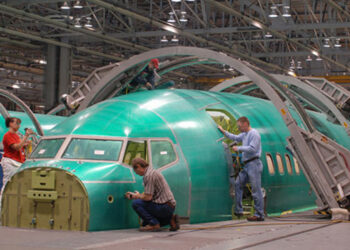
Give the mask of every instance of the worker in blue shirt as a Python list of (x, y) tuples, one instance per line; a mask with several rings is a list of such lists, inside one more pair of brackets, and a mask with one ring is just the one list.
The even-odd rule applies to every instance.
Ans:
[(155, 81), (155, 74), (156, 76), (155, 70), (157, 69), (158, 71), (159, 67), (159, 60), (155, 58), (153, 59), (152, 59), (146, 67), (130, 82), (131, 87), (144, 86), (149, 90), (154, 89)]
[(259, 132), (255, 129), (251, 128), (248, 118), (244, 117), (240, 117), (237, 121), (238, 128), (241, 133), (237, 136), (226, 131), (218, 124), (218, 129), (228, 138), (237, 142), (242, 142), (242, 146), (233, 146), (232, 149), (238, 152), (242, 152), (242, 158), (244, 165), (244, 167), (235, 180), (235, 215), (242, 216), (243, 212), (242, 202), (243, 190), (248, 181), (250, 182), (252, 190), (251, 190), (254, 203), (255, 212), (253, 216), (247, 218), (248, 221), (264, 221), (264, 202), (261, 187), (261, 175), (263, 167), (262, 163), (260, 159), (261, 153), (261, 140)]

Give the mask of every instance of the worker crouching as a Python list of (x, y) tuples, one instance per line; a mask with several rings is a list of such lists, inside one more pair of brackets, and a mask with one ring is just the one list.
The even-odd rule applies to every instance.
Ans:
[(170, 225), (170, 231), (177, 231), (179, 228), (178, 216), (174, 214), (176, 202), (168, 184), (163, 176), (159, 171), (152, 168), (146, 161), (141, 158), (135, 158), (131, 163), (136, 174), (143, 176), (144, 193), (140, 194), (139, 192), (127, 192), (124, 196), (128, 199), (133, 200), (132, 205), (133, 208), (142, 219), (142, 226), (140, 227), (140, 231), (159, 231), (162, 226)]

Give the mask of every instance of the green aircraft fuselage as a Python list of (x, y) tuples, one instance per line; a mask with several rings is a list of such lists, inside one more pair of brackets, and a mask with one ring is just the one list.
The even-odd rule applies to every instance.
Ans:
[[(251, 126), (259, 131), (262, 141), (262, 151), (261, 159), (264, 165), (262, 177), (262, 185), (266, 193), (266, 210), (268, 214), (280, 214), (287, 211), (300, 211), (315, 208), (315, 198), (305, 177), (286, 148), (289, 132), (277, 110), (269, 101), (237, 94), (184, 90), (155, 90), (131, 94), (111, 99), (97, 104), (68, 118), (49, 131), (34, 151), (30, 159), (24, 163), (3, 193), (2, 225), (21, 227), (95, 231), (138, 227), (139, 223), (138, 218), (131, 206), (131, 202), (123, 197), (125, 192), (134, 190), (143, 191), (142, 177), (136, 175), (130, 166), (131, 160), (136, 157), (146, 158), (152, 167), (159, 169), (168, 181), (177, 202), (176, 213), (194, 223), (232, 219), (231, 210), (233, 201), (230, 195), (229, 173), (230, 164), (216, 122), (232, 122), (227, 128), (234, 132), (235, 119), (244, 116), (250, 118)], [(342, 127), (328, 122), (323, 114), (307, 111), (318, 130), (350, 150), (349, 137)], [(17, 210), (11, 208), (19, 206), (21, 202), (23, 216), (17, 217)], [(298, 115), (291, 109), (292, 113), (298, 124), (302, 125)]]

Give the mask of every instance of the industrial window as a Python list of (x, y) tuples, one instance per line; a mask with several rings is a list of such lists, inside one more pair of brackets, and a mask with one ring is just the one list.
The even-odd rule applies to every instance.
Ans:
[(287, 167), (288, 174), (292, 175), (293, 171), (292, 173), (292, 166), (290, 156), (287, 154), (285, 154), (286, 167)]
[(274, 175), (275, 173), (274, 165), (273, 160), (271, 154), (266, 154), (266, 163), (267, 161), (268, 170), (270, 174), (270, 175)]
[(280, 174), (284, 174), (284, 170), (283, 161), (281, 156), (278, 152), (276, 155), (277, 164), (278, 168)]
[(65, 139), (63, 138), (59, 138), (61, 139), (45, 139), (41, 140), (31, 155), (31, 158), (35, 159), (38, 158), (43, 158), (41, 159), (50, 158), (54, 158), (56, 155), (62, 144)]
[(123, 160), (123, 164), (124, 163), (128, 165), (131, 165), (133, 159), (139, 157), (147, 161), (148, 161), (148, 157), (147, 142), (143, 140), (136, 140), (132, 141), (128, 141), (128, 142), (124, 156)]
[(298, 174), (299, 175), (300, 174), (300, 170), (297, 159), (293, 157), (295, 171), (297, 175)]
[(176, 159), (176, 154), (172, 146), (172, 144), (168, 141), (153, 141), (153, 140), (150, 142), (151, 146), (152, 160), (152, 164), (153, 168), (160, 168), (169, 164), (175, 161)]
[(119, 155), (122, 145), (122, 141), (107, 140), (95, 139), (72, 139), (69, 145), (61, 158), (68, 159), (74, 159), (91, 160), (112, 161), (116, 161), (119, 159)]

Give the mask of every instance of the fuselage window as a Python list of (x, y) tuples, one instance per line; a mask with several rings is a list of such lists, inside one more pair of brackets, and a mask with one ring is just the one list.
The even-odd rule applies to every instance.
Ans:
[(278, 168), (280, 174), (284, 174), (284, 170), (283, 161), (281, 156), (278, 152), (276, 155), (277, 164)]
[(31, 155), (30, 158), (43, 158), (41, 159), (48, 158), (54, 158), (56, 155), (62, 144), (65, 139), (64, 138), (60, 138), (58, 139), (45, 139), (41, 140)]
[(68, 159), (94, 160), (105, 161), (118, 161), (119, 155), (123, 142), (121, 141), (108, 140), (94, 139), (80, 139), (72, 139), (68, 147), (61, 158)]
[(300, 170), (297, 159), (293, 157), (295, 171), (298, 176), (300, 174)]
[(124, 164), (131, 165), (133, 159), (139, 157), (145, 159), (147, 162), (148, 160), (148, 154), (147, 145), (147, 141), (141, 140), (137, 140), (133, 141), (128, 141), (128, 142), (124, 156), (123, 161)]
[(266, 160), (268, 168), (268, 170), (270, 174), (270, 175), (274, 175), (275, 173), (274, 165), (272, 157), (270, 154), (266, 154)]
[(285, 154), (285, 159), (287, 168), (288, 174), (292, 175), (292, 166), (290, 156), (287, 154)]
[(152, 164), (153, 168), (160, 168), (169, 164), (175, 161), (176, 159), (176, 154), (173, 148), (171, 143), (168, 141), (153, 141), (153, 140), (149, 143), (151, 144)]

